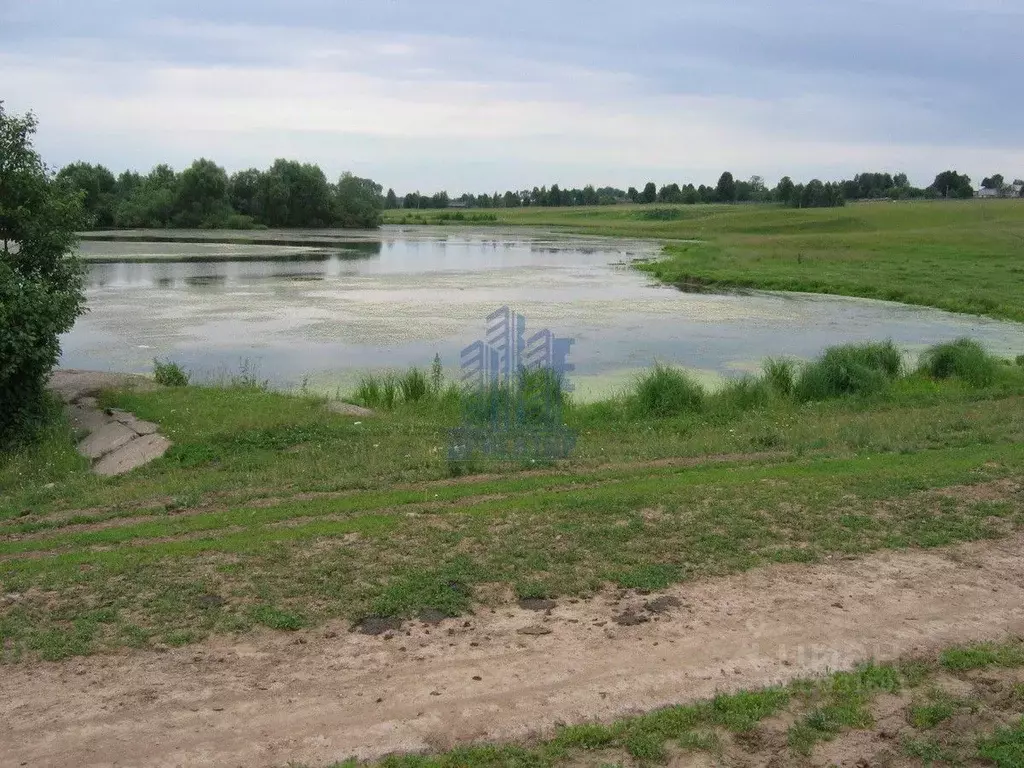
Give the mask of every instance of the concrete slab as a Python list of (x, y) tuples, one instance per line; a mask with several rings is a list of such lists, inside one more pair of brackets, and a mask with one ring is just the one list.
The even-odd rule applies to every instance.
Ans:
[(134, 431), (117, 422), (109, 422), (100, 427), (79, 443), (78, 450), (81, 455), (91, 459), (97, 459), (117, 449), (138, 437)]
[(376, 415), (375, 411), (356, 405), (339, 401), (333, 401), (328, 403), (326, 407), (330, 411), (341, 415), (361, 417), (371, 417)]
[(147, 391), (159, 388), (151, 379), (140, 375), (70, 369), (58, 369), (52, 373), (48, 386), (66, 402), (73, 403), (84, 397), (94, 396), (104, 389), (132, 389)]
[(93, 408), (84, 407), (80, 405), (71, 405), (66, 407), (67, 416), (72, 428), (78, 431), (83, 431), (93, 432), (110, 422), (110, 419), (102, 412)]
[(121, 447), (107, 454), (93, 466), (93, 472), (98, 475), (109, 476), (121, 475), (163, 456), (172, 445), (171, 441), (162, 435), (152, 434), (135, 438)]

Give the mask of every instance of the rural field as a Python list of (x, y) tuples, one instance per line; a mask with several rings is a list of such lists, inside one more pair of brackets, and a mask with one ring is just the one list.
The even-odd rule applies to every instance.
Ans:
[[(813, 361), (764, 360), (761, 370), (710, 390), (677, 369), (656, 366), (604, 400), (577, 403), (555, 382), (534, 382), (480, 403), (429, 371), (365, 378), (347, 399), (373, 412), (343, 412), (321, 395), (278, 393), (246, 374), (216, 384), (140, 387), (132, 380), (98, 393), (99, 407), (121, 409), (157, 426), (174, 444), (164, 457), (117, 479), (92, 475), (58, 403), (42, 441), (0, 456), (0, 724), (2, 765), (108, 762), (141, 765), (633, 766), (1023, 766), (1024, 754), (1024, 356), (996, 357), (969, 340), (938, 344), (913, 359), (881, 340), (829, 348)], [(637, 265), (663, 282), (693, 290), (761, 288), (880, 298), (1024, 322), (1024, 201), (856, 204), (822, 211), (743, 206), (671, 206), (389, 213), (389, 223), (525, 227), (664, 242), (664, 258)], [(465, 416), (529, 394), (547, 386), (577, 444), (568, 458), (495, 461), (449, 453), (449, 432)]]

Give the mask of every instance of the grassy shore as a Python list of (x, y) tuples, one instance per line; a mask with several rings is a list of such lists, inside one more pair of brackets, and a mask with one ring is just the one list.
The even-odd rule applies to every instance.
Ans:
[[(102, 401), (156, 422), (176, 444), (164, 459), (120, 479), (91, 476), (59, 417), (40, 443), (0, 459), (0, 591), (22, 596), (0, 614), (0, 647), (5, 661), (36, 657), (54, 659), (124, 646), (177, 645), (259, 624), (290, 630), (336, 617), (413, 616), (426, 609), (457, 616), (500, 587), (523, 597), (589, 595), (605, 585), (654, 590), (685, 579), (722, 574), (774, 562), (812, 562), (831, 553), (862, 553), (882, 548), (941, 545), (1005, 534), (1024, 522), (1022, 498), (1009, 490), (1024, 474), (1024, 367), (1010, 362), (978, 361), (971, 345), (934, 355), (926, 369), (888, 376), (886, 346), (836, 349), (793, 376), (786, 395), (768, 388), (781, 377), (778, 367), (716, 395), (699, 393), (683, 374), (654, 370), (616, 401), (566, 407), (564, 419), (579, 437), (570, 459), (536, 463), (531, 459), (453, 466), (447, 455), (447, 433), (462, 416), (443, 391), (365, 418), (330, 414), (321, 399), (272, 393), (257, 386), (167, 388), (156, 392), (108, 392)], [(1005, 490), (976, 496), (956, 489), (979, 485)]]
[[(1024, 321), (1024, 200), (953, 201), (860, 203), (834, 209), (792, 209), (772, 206), (672, 205), (504, 209), (459, 212), (463, 223), (477, 225), (530, 226), (583, 234), (651, 239), (665, 243), (665, 259), (644, 267), (661, 281), (686, 287), (742, 287), (838, 294), (883, 299)], [(460, 224), (451, 211), (387, 211), (386, 222)]]

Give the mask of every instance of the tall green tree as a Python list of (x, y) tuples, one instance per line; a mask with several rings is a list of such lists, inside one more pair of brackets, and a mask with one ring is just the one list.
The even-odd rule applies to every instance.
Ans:
[(55, 182), (32, 143), (38, 126), (34, 114), (8, 115), (0, 101), (0, 295), (0, 446), (31, 432), (45, 414), (45, 383), (60, 355), (59, 335), (69, 331), (84, 308), (81, 264), (74, 255), (77, 229), (84, 224), (80, 192)]
[(77, 162), (66, 166), (60, 170), (56, 177), (58, 182), (83, 195), (82, 202), (86, 218), (85, 227), (106, 228), (113, 226), (116, 201), (117, 180), (109, 170), (101, 165), (94, 165), (83, 162)]
[(382, 186), (371, 180), (358, 177), (346, 171), (341, 177), (335, 189), (334, 200), (334, 222), (339, 226), (349, 228), (375, 228), (381, 225), (382, 197)]
[(795, 187), (793, 180), (788, 176), (784, 176), (774, 190), (773, 196), (776, 201), (786, 204), (790, 204), (793, 198)]
[(937, 175), (933, 183), (932, 187), (939, 196), (947, 198), (971, 198), (973, 194), (970, 177), (965, 174), (960, 174), (954, 170), (947, 170)]
[(654, 182), (648, 182), (645, 186), (640, 198), (640, 202), (647, 204), (656, 202), (657, 198), (657, 188)]
[(197, 160), (181, 174), (174, 205), (173, 223), (180, 227), (218, 227), (225, 226), (232, 213), (228, 193), (228, 177), (224, 169), (211, 160), (203, 158)]
[(981, 183), (981, 187), (985, 189), (1000, 191), (1004, 185), (1004, 176), (1001, 174), (996, 174), (991, 177), (985, 177)]
[(728, 203), (735, 202), (737, 198), (737, 186), (734, 178), (731, 172), (726, 171), (721, 176), (717, 184), (715, 191), (716, 201)]
[(397, 209), (399, 206), (397, 196), (393, 188), (389, 188), (385, 198), (385, 209), (390, 210)]

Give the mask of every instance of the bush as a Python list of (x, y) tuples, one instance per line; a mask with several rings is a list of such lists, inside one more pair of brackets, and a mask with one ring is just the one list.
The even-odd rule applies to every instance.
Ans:
[(177, 363), (172, 361), (162, 362), (154, 358), (154, 379), (157, 384), (170, 387), (183, 387), (188, 385), (190, 380), (190, 375)]
[(1015, 361), (1018, 366), (1024, 367), (1024, 354), (1017, 356)]
[(998, 364), (995, 358), (989, 355), (979, 343), (966, 337), (957, 340), (932, 346), (921, 355), (920, 371), (936, 379), (958, 378), (976, 387), (990, 386), (994, 383)]
[(640, 415), (660, 417), (671, 416), (702, 410), (705, 399), (705, 392), (702, 386), (683, 371), (656, 362), (654, 367), (640, 375), (634, 385), (631, 401)]
[(84, 307), (81, 264), (73, 255), (76, 230), (85, 224), (80, 195), (65, 184), (55, 183), (32, 144), (37, 124), (31, 112), (23, 117), (8, 116), (0, 103), (0, 405), (0, 447), (28, 437), (46, 420), (45, 391), (47, 379), (60, 354), (59, 336), (71, 329)]
[(819, 360), (806, 366), (795, 383), (794, 394), (799, 401), (817, 401), (849, 395), (868, 395), (882, 391), (894, 379), (898, 377), (902, 369), (902, 355), (891, 340), (881, 343), (849, 344), (828, 348)]

